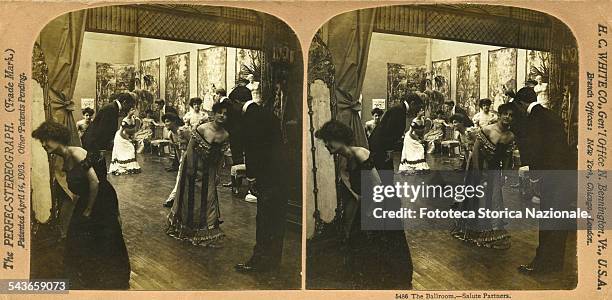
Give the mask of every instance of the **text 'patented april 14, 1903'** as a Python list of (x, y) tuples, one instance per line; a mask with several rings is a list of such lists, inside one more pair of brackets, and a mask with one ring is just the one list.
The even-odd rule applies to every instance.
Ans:
[(2, 249), (0, 253), (3, 270), (14, 270), (17, 249), (26, 249), (26, 224), (28, 209), (26, 198), (27, 183), (26, 178), (25, 158), (26, 152), (26, 84), (27, 76), (23, 73), (18, 74), (15, 67), (17, 55), (13, 49), (4, 49), (2, 63), (2, 81), (1, 79), (3, 104), (2, 133), (2, 154), (1, 158), (2, 166), (2, 203), (0, 207), (2, 214)]

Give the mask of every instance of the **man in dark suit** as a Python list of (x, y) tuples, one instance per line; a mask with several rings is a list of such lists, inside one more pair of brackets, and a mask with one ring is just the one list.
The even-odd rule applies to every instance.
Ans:
[(163, 99), (159, 99), (154, 102), (154, 103), (157, 107), (152, 108), (154, 111), (158, 110), (158, 113), (156, 117), (156, 122), (161, 123), (163, 123), (162, 118), (164, 115), (169, 114), (167, 113), (173, 114), (178, 116), (179, 114), (177, 110), (173, 106), (166, 104), (165, 100)]
[[(370, 136), (369, 142), (370, 152), (370, 156), (374, 161), (375, 166), (379, 173), (382, 183), (390, 186), (394, 185), (394, 169), (393, 160), (391, 154), (398, 142), (406, 131), (406, 123), (416, 117), (417, 113), (423, 108), (423, 100), (415, 93), (409, 92), (403, 96), (402, 103), (390, 108), (384, 113), (380, 122), (375, 128)], [(390, 255), (394, 255), (397, 259), (396, 263), (392, 265), (388, 272), (394, 276), (398, 283), (411, 285), (413, 272), (413, 266), (409, 246), (405, 239), (402, 222), (398, 219), (385, 220), (384, 225), (387, 235), (397, 235), (402, 237), (389, 239), (400, 242), (385, 244), (386, 252)], [(401, 208), (400, 198), (384, 199), (384, 210), (395, 211)]]
[(455, 102), (451, 100), (445, 102), (445, 106), (449, 117), (455, 115), (455, 114), (459, 114), (464, 116), (466, 120), (466, 127), (470, 127), (474, 126), (474, 124), (471, 119), (466, 110), (458, 106), (457, 106)]
[(104, 157), (100, 155), (100, 151), (112, 149), (112, 142), (118, 129), (119, 119), (120, 114), (127, 114), (136, 104), (137, 98), (136, 94), (130, 93), (120, 93), (111, 97), (112, 102), (105, 105), (98, 111), (93, 120), (85, 132), (82, 137), (83, 147), (91, 158), (100, 159), (104, 160)]
[[(221, 88), (216, 90), (215, 101), (222, 102), (228, 102), (230, 106), (230, 110), (228, 113), (228, 119), (226, 123), (226, 129), (230, 135), (230, 148), (232, 156), (232, 160), (233, 166), (244, 164), (244, 149), (241, 136), (242, 136), (241, 130), (242, 124), (241, 120), (242, 118), (242, 108), (245, 103), (238, 100), (229, 98), (225, 89)], [(232, 191), (234, 195), (237, 195), (239, 190), (240, 182), (235, 176), (231, 176), (230, 182), (222, 184), (225, 187), (232, 187)], [(249, 94), (250, 96), (250, 89)]]
[[(565, 210), (575, 205), (576, 186), (577, 180), (575, 172), (577, 160), (567, 143), (567, 137), (562, 120), (555, 113), (538, 103), (535, 91), (530, 87), (524, 87), (517, 92), (514, 101), (520, 113), (517, 126), (519, 130), (514, 130), (521, 157), (521, 163), (529, 165), (530, 178), (537, 178), (541, 185), (540, 210), (546, 211), (550, 209)], [(575, 230), (575, 223), (571, 220), (547, 219), (539, 219), (539, 242), (535, 257), (529, 264), (521, 265), (518, 269), (521, 273), (528, 274), (559, 271), (563, 268), (565, 245), (569, 230)]]
[(284, 157), (286, 152), (282, 150), (282, 139), (279, 120), (271, 111), (267, 110), (251, 99), (243, 106), (243, 119), (242, 119), (247, 178), (254, 187), (252, 191), (257, 198), (256, 235), (256, 242), (252, 256), (247, 262), (235, 265), (235, 269), (240, 272), (277, 271), (281, 262), (285, 224), (285, 217), (287, 202), (287, 195), (285, 177), (283, 172), (287, 169), (283, 166), (285, 161)]
[(230, 93), (228, 97), (232, 105), (232, 109), (228, 116), (229, 125), (231, 129), (229, 129), (230, 135), (230, 149), (232, 153), (232, 158), (235, 165), (244, 163), (243, 155), (244, 149), (242, 135), (243, 136), (241, 123), (242, 113), (242, 108), (246, 102), (253, 99), (251, 91), (246, 85), (250, 82), (246, 79), (240, 78), (237, 83), (237, 85)]
[(250, 100), (253, 100), (251, 90), (246, 85), (250, 82), (246, 79), (242, 78), (240, 78), (237, 83), (237, 84), (234, 88), (230, 93), (228, 97), (232, 100), (243, 103), (243, 104)]

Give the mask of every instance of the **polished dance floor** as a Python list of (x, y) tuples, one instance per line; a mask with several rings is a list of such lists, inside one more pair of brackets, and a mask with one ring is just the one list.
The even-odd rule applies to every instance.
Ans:
[[(516, 269), (521, 264), (527, 263), (534, 257), (538, 238), (538, 230), (510, 230), (512, 246), (508, 250), (499, 250), (480, 248), (460, 241), (451, 237), (448, 229), (441, 230), (406, 230), (406, 237), (409, 244), (414, 266), (413, 285), (414, 290), (519, 290), (542, 289), (573, 289), (577, 283), (576, 258), (576, 233), (570, 234), (566, 246), (566, 260), (563, 272), (548, 275), (526, 276), (518, 273)], [(343, 255), (340, 251), (340, 245), (333, 239), (307, 243), (307, 260), (306, 283), (308, 289), (351, 289), (351, 285), (344, 280), (347, 276), (342, 274), (342, 259)], [(461, 166), (457, 159), (450, 158), (438, 154), (428, 157), (431, 169), (452, 170)], [(504, 203), (509, 208), (521, 208), (526, 204), (518, 195), (517, 189), (509, 185), (504, 187)], [(444, 172), (442, 176), (445, 182), (458, 184), (462, 182), (462, 172)], [(447, 209), (451, 203), (450, 199), (442, 202), (433, 201), (423, 205), (431, 209)], [(435, 220), (444, 224), (435, 228), (450, 228), (450, 220)], [(527, 207), (538, 207), (529, 201)], [(396, 170), (399, 157), (396, 157)]]
[[(175, 184), (176, 173), (165, 172), (164, 167), (168, 165), (167, 159), (148, 154), (138, 156), (142, 169), (142, 174), (113, 177), (109, 177), (118, 194), (123, 232), (128, 250), (132, 269), (130, 288), (136, 290), (245, 290), (268, 289), (299, 289), (301, 285), (301, 229), (288, 224), (285, 238), (284, 253), (280, 272), (276, 274), (265, 274), (255, 275), (238, 273), (232, 268), (235, 264), (245, 261), (250, 257), (255, 240), (255, 227), (256, 205), (243, 201), (246, 184), (245, 180), (240, 198), (233, 197), (228, 188), (218, 186), (221, 215), (224, 222), (221, 226), (226, 235), (221, 248), (203, 248), (172, 238), (164, 233), (165, 220), (169, 209), (161, 206)], [(54, 230), (42, 226), (38, 229), (42, 238), (34, 239), (31, 260), (31, 278), (61, 278), (63, 245), (61, 240)], [(221, 182), (228, 182), (230, 171), (223, 169)]]

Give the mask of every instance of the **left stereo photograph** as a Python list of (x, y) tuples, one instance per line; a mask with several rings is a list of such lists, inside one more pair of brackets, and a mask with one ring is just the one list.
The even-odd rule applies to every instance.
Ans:
[(72, 289), (93, 290), (282, 290), (301, 288), (302, 201), (301, 178), (303, 60), (299, 41), (288, 25), (273, 16), (251, 10), (218, 6), (165, 4), (143, 4), (99, 7), (67, 13), (54, 19), (43, 28), (34, 44), (32, 67), (32, 133), (31, 153), (32, 175), (31, 279), (65, 278)]

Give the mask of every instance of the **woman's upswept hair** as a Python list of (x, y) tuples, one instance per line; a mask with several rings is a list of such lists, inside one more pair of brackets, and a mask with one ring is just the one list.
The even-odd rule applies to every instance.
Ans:
[(377, 115), (381, 116), (385, 113), (384, 112), (382, 109), (378, 108), (374, 108), (373, 110), (372, 108), (371, 114), (372, 116)]
[(63, 145), (67, 145), (70, 141), (71, 137), (71, 133), (67, 127), (61, 124), (54, 121), (45, 121), (37, 128), (32, 132), (32, 137), (40, 141), (49, 141), (49, 140), (57, 142)]
[(504, 103), (499, 106), (497, 110), (499, 114), (501, 114), (505, 112), (510, 111), (514, 113), (516, 113), (516, 106), (512, 103)]
[(83, 109), (82, 112), (83, 115), (88, 114), (93, 116), (95, 112), (92, 108), (88, 107), (87, 107)]
[(330, 120), (323, 124), (323, 126), (315, 132), (315, 137), (324, 141), (337, 141), (342, 142), (348, 145), (351, 144), (354, 138), (354, 134), (352, 129), (339, 121), (335, 120)]
[(468, 126), (468, 122), (467, 117), (462, 114), (453, 114), (449, 119), (450, 122), (457, 121), (457, 122), (462, 124), (467, 127)]
[(136, 98), (134, 98), (138, 96), (134, 93), (134, 95), (130, 94), (130, 92), (123, 92), (119, 93), (116, 93), (111, 95), (109, 98), (110, 101), (118, 100), (122, 105), (126, 105), (130, 107), (133, 107), (136, 103), (137, 99)]
[(492, 105), (492, 103), (491, 99), (487, 98), (482, 98), (484, 99), (480, 99), (478, 104), (482, 109), (482, 107), (487, 105), (490, 106)]
[(166, 113), (161, 117), (161, 121), (165, 123), (167, 121), (165, 120), (176, 123), (179, 126), (183, 126), (184, 124), (183, 120), (177, 115), (173, 113)]
[(195, 105), (199, 104), (201, 105), (203, 101), (202, 99), (198, 97), (194, 97), (189, 100), (189, 106), (193, 107)]
[(226, 101), (222, 102), (218, 102), (214, 103), (211, 109), (213, 113), (215, 113), (219, 112), (223, 109), (226, 109), (227, 111), (231, 110), (231, 105)]

